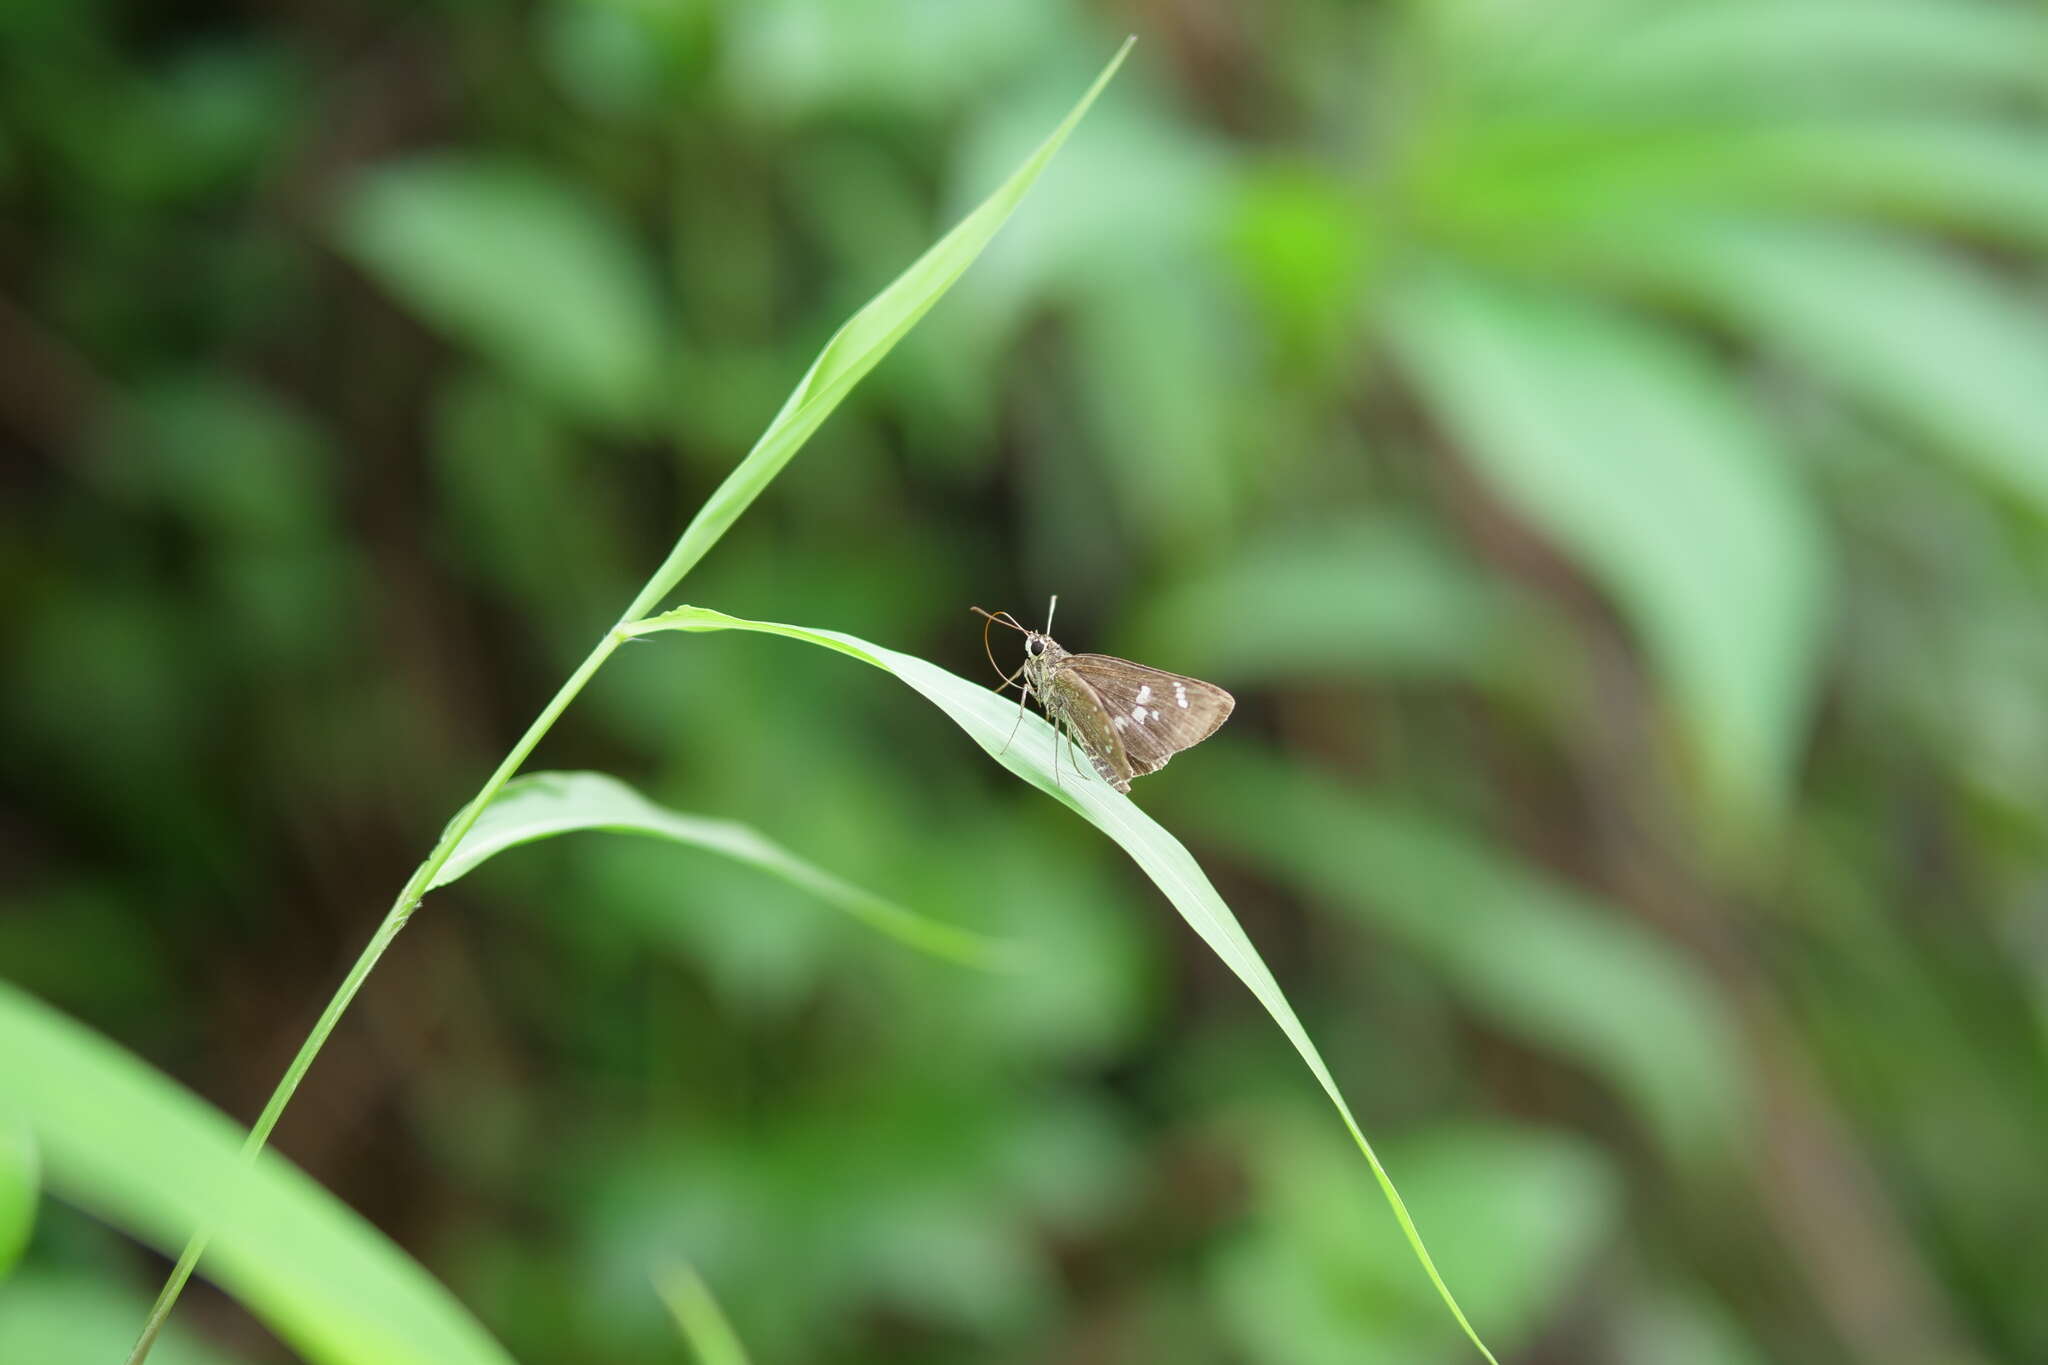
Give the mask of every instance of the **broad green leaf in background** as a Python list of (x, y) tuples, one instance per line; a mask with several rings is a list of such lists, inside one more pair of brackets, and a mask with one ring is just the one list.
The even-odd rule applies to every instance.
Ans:
[(1226, 748), (1208, 759), (1194, 785), (1229, 793), (1229, 802), (1188, 801), (1190, 811), (1261, 810), (1259, 822), (1209, 817), (1207, 835), (1324, 902), (1390, 933), (1430, 963), (1466, 1005), (1499, 1025), (1602, 1075), (1635, 1106), (1676, 1157), (1694, 1160), (1725, 1152), (1741, 1128), (1744, 1105), (1738, 1038), (1704, 972), (1620, 911), (1573, 891), (1487, 842), (1422, 813)]
[(1025, 713), (988, 688), (967, 681), (934, 664), (833, 631), (742, 619), (704, 608), (687, 606), (619, 628), (628, 637), (672, 630), (694, 632), (741, 630), (784, 636), (835, 651), (890, 672), (934, 704), (1009, 771), (1073, 809), (1119, 844), (1159, 887), (1190, 926), (1251, 991), (1282, 1029), (1334, 1106), (1369, 1165), (1417, 1260), (1469, 1339), (1489, 1361), (1493, 1359), (1437, 1269), (1398, 1191), (1356, 1122), (1320, 1054), (1237, 919), (1182, 844), (1130, 800), (1091, 774), (1073, 772), (1071, 758), (1061, 758), (1061, 777), (1055, 779), (1053, 730), (1038, 715)]
[(304, 413), (278, 395), (245, 380), (201, 371), (135, 387), (124, 398), (103, 456), (91, 469), (104, 486), (146, 508), (175, 513), (213, 544), (291, 548), (322, 534), (332, 495), (326, 484), (329, 455), (321, 434)]
[(1900, 421), (2040, 511), (2048, 512), (2048, 315), (2006, 281), (1945, 251), (1904, 239), (1847, 227), (1775, 224), (1696, 225), (1646, 239), (1636, 250), (1676, 288), (1684, 288), (1764, 345), (1827, 379), (1861, 402)]
[(1880, 218), (1947, 232), (1964, 231), (2033, 251), (2048, 242), (2048, 137), (2022, 124), (1961, 115), (1923, 114), (1884, 118), (1666, 119), (1652, 109), (1632, 118), (1580, 113), (1566, 119), (1497, 116), (1462, 130), (1458, 159), (1430, 182), (1431, 211), (1467, 245), (1511, 262), (1534, 259), (1601, 284), (1641, 247), (1641, 237), (1727, 218), (1804, 213)]
[(930, 5), (921, 0), (872, 0), (856, 6), (833, 0), (757, 0), (720, 13), (721, 81), (742, 105), (784, 118), (849, 116), (863, 119), (912, 113), (941, 119), (1019, 70), (1040, 66), (1073, 21), (1061, 7), (1050, 5)]
[(1723, 1306), (1703, 1294), (1672, 1289), (1652, 1289), (1629, 1299), (1611, 1329), (1615, 1359), (1661, 1365), (1765, 1365), (1768, 1358), (1748, 1336), (1739, 1320)]
[(48, 1190), (166, 1252), (175, 1253), (194, 1229), (221, 1217), (223, 1193), (243, 1181), (232, 1215), (219, 1225), (206, 1264), (210, 1275), (306, 1359), (328, 1365), (506, 1365), (510, 1358), (443, 1287), (360, 1217), (283, 1159), (266, 1154), (251, 1168), (241, 1159), (242, 1131), (223, 1116), (125, 1052), (12, 987), (0, 982), (0, 1097), (33, 1129), (43, 1153)]
[(1943, 230), (1966, 228), (2037, 249), (2048, 232), (2048, 140), (2014, 95), (2048, 98), (2048, 16), (2016, 6), (1856, 0), (1785, 5), (1766, 0), (1668, 0), (1618, 4), (1568, 3), (1528, 8), (1523, 21), (1476, 23), (1477, 69), (1490, 74), (1446, 122), (1446, 146), (1422, 181), (1431, 219), (1469, 245), (1477, 236), (1492, 253), (1518, 259), (1564, 248), (1573, 265), (1601, 270), (1647, 221), (1679, 224), (1730, 211), (1828, 210), (1905, 219)]
[(2048, 134), (2024, 127), (1980, 118), (1919, 116), (1905, 119), (1845, 121), (1758, 130), (1744, 143), (1742, 161), (1749, 179), (1761, 183), (1773, 199), (1861, 209), (1940, 230), (1964, 229), (2024, 248), (2048, 248)]
[(1674, 332), (1534, 286), (1511, 285), (1445, 266), (1416, 270), (1390, 303), (1389, 323), (1404, 365), (1463, 454), (1518, 508), (1606, 587), (1645, 640), (1711, 791), (1740, 809), (1766, 814), (1783, 803), (1811, 708), (1828, 575), (1827, 554), (1818, 519), (1784, 454), (1702, 356)]
[(1789, 7), (1775, 0), (1633, 0), (1607, 7), (1607, 15), (1622, 22), (1586, 24), (1583, 43), (1557, 47), (1550, 55), (1557, 64), (1529, 85), (1556, 91), (1562, 101), (1580, 102), (1614, 94), (1705, 102), (1739, 109), (1758, 98), (1805, 107), (1827, 102), (1993, 94), (2048, 95), (2048, 24), (2024, 7), (1922, 0), (1823, 0)]
[(33, 1131), (25, 1120), (0, 1095), (0, 1282), (5, 1280), (26, 1248), (33, 1230), (40, 1189), (40, 1162)]
[(656, 275), (625, 225), (585, 190), (537, 167), (458, 153), (435, 153), (365, 171), (341, 206), (336, 228), (341, 245), (415, 311), (515, 372), (524, 382), (587, 418), (615, 426), (635, 426), (650, 416), (667, 345)]
[(1009, 959), (1010, 946), (929, 918), (853, 886), (799, 858), (742, 823), (683, 814), (653, 803), (618, 779), (595, 772), (537, 772), (509, 782), (475, 822), (427, 888), (448, 885), (500, 851), (522, 844), (578, 830), (602, 830), (648, 836), (702, 849), (761, 869), (819, 897), (874, 929), (920, 951), (973, 966), (991, 966)]
[[(10, 1365), (49, 1362), (53, 1365), (88, 1362), (92, 1365), (121, 1361), (132, 1343), (133, 1325), (146, 1312), (147, 1301), (133, 1292), (84, 1274), (32, 1269), (0, 1283), (0, 1360)], [(210, 1344), (201, 1345), (178, 1324), (172, 1324), (158, 1341), (151, 1357), (153, 1365), (232, 1365), (242, 1358)]]
[(1133, 650), (1140, 657), (1171, 661), (1177, 671), (1232, 678), (1233, 685), (1287, 678), (1391, 674), (1397, 676), (1472, 677), (1506, 656), (1503, 632), (1510, 623), (1506, 605), (1485, 580), (1438, 536), (1420, 523), (1378, 517), (1299, 529), (1284, 537), (1253, 544), (1207, 569), (1167, 582), (1146, 603)]

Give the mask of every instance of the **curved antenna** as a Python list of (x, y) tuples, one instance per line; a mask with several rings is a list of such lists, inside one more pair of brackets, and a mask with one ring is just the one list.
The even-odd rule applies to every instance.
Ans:
[(969, 609), (974, 613), (982, 615), (990, 621), (1000, 623), (1024, 633), (1031, 633), (1024, 627), (1009, 612), (1005, 611), (993, 614), (977, 606), (973, 606)]
[(977, 606), (972, 606), (970, 610), (985, 617), (987, 623), (984, 627), (984, 648), (991, 665), (1004, 679), (997, 690), (1005, 690), (1013, 684), (1018, 673), (1023, 671), (1024, 665), (1020, 665), (1018, 669), (1006, 674), (995, 659), (989, 641), (989, 629), (992, 624), (1000, 623), (1029, 635), (1029, 631), (1018, 623), (1007, 611), (997, 614), (992, 614)]

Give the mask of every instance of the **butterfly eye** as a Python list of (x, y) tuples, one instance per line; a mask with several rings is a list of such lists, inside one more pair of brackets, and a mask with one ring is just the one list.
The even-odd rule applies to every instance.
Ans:
[(1037, 656), (1042, 650), (1042, 643), (1038, 637), (1032, 636), (1027, 639), (1027, 655)]

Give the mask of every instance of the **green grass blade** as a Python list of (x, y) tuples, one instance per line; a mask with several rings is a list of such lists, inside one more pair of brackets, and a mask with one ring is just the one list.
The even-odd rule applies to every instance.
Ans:
[(41, 1184), (40, 1157), (33, 1130), (21, 1116), (10, 1111), (0, 1114), (0, 1279), (5, 1279), (12, 1271), (30, 1241)]
[(496, 854), (514, 846), (574, 831), (601, 830), (653, 837), (710, 851), (763, 870), (819, 897), (864, 924), (912, 948), (965, 965), (987, 968), (1004, 964), (1014, 958), (1013, 946), (934, 920), (850, 884), (787, 851), (745, 824), (684, 814), (656, 804), (616, 778), (596, 772), (540, 772), (509, 782), (473, 825), (429, 884), (428, 890), (451, 883)]
[[(193, 1229), (218, 1220), (206, 1272), (305, 1359), (328, 1365), (509, 1365), (510, 1357), (435, 1279), (355, 1213), (290, 1164), (272, 1154), (246, 1166), (239, 1127), (135, 1058), (33, 998), (0, 982), (0, 1094), (37, 1135), (50, 1191), (167, 1252), (176, 1252)], [(223, 1198), (244, 1181), (231, 1207)]]
[(656, 1288), (701, 1365), (749, 1365), (749, 1359), (738, 1336), (700, 1275), (692, 1267), (675, 1263), (656, 1275)]
[(1064, 763), (1062, 779), (1054, 780), (1054, 732), (1036, 713), (1026, 713), (1020, 726), (1017, 705), (988, 688), (965, 680), (936, 665), (836, 632), (741, 619), (703, 608), (683, 607), (624, 629), (632, 636), (667, 630), (693, 631), (744, 630), (784, 636), (834, 650), (889, 672), (931, 701), (1004, 767), (1079, 813), (1119, 844), (1150, 877), (1199, 936), (1249, 988), (1287, 1036), (1335, 1108), (1368, 1163), (1413, 1252), (1442, 1299), (1475, 1346), (1490, 1362), (1495, 1359), (1473, 1328), (1437, 1268), (1401, 1196), (1356, 1121), (1321, 1056), (1272, 975), (1234, 915), (1184, 846), (1129, 799), (1091, 774), (1076, 774)]
[[(1071, 112), (1003, 185), (836, 332), (755, 447), (706, 502), (622, 617), (634, 621), (656, 606), (752, 502), (850, 390), (943, 295), (987, 245), (1125, 59), (1133, 40), (1127, 41)], [(623, 637), (608, 631), (520, 738), (479, 792), (445, 828), (436, 847), (415, 871), (323, 1013), (247, 1137), (248, 1152), (258, 1153), (344, 1009), (416, 908), (421, 895), (477, 819)], [(130, 1365), (141, 1365), (208, 1245), (209, 1225), (195, 1220), (196, 1230), (173, 1269), (130, 1356)]]
[(751, 451), (704, 503), (624, 620), (637, 618), (657, 605), (739, 517), (853, 388), (954, 284), (991, 241), (1126, 58), (1134, 39), (1129, 39), (1057, 127), (995, 192), (848, 320), (829, 341)]

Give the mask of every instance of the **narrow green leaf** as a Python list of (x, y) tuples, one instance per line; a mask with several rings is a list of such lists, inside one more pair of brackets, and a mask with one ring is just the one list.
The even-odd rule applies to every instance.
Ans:
[(620, 628), (629, 636), (676, 629), (689, 632), (744, 630), (782, 636), (830, 649), (887, 671), (932, 702), (1006, 769), (1079, 813), (1113, 839), (1156, 884), (1191, 927), (1267, 1009), (1327, 1095), (1369, 1165), (1409, 1245), (1447, 1307), (1483, 1356), (1494, 1361), (1437, 1269), (1402, 1198), (1357, 1123), (1320, 1054), (1237, 919), (1182, 844), (1130, 800), (1085, 769), (1077, 774), (1070, 759), (1061, 759), (1061, 776), (1055, 778), (1053, 730), (1038, 715), (1020, 710), (991, 689), (967, 681), (934, 664), (833, 631), (741, 619), (704, 608), (684, 607)]
[(2048, 322), (2039, 305), (1990, 272), (1938, 248), (1866, 230), (1805, 224), (1697, 224), (1644, 240), (1635, 248), (1671, 286), (1688, 290), (1762, 343), (1828, 379), (1863, 403), (1900, 421), (2040, 511), (2048, 512)]
[[(442, 1286), (354, 1212), (280, 1157), (267, 1153), (250, 1169), (239, 1156), (243, 1132), (229, 1120), (122, 1050), (5, 983), (0, 983), (0, 1094), (37, 1135), (51, 1192), (173, 1255), (193, 1230), (222, 1217), (204, 1265), (208, 1274), (305, 1358), (326, 1365), (509, 1365), (510, 1358)], [(224, 1196), (245, 1180), (231, 1203)]]
[(631, 620), (655, 606), (730, 527), (854, 387), (947, 292), (994, 237), (1124, 61), (1135, 39), (1123, 46), (1065, 118), (1000, 187), (853, 316), (834, 334), (748, 455), (706, 500), (633, 608), (625, 615)]
[(655, 804), (618, 779), (596, 772), (539, 772), (509, 782), (462, 839), (427, 889), (448, 885), (500, 851), (525, 843), (579, 830), (603, 830), (654, 837), (702, 849), (754, 866), (812, 893), (870, 927), (920, 951), (973, 966), (989, 967), (1014, 959), (1012, 946), (929, 918), (860, 889), (799, 858), (744, 824), (683, 814)]
[(9, 1276), (26, 1248), (33, 1229), (40, 1188), (40, 1160), (34, 1134), (24, 1118), (9, 1107), (0, 1110), (0, 1280)]
[(750, 1365), (744, 1346), (701, 1276), (690, 1266), (679, 1263), (664, 1268), (656, 1277), (656, 1288), (701, 1365)]
[(1787, 458), (1707, 360), (1674, 333), (1556, 292), (1512, 285), (1446, 267), (1418, 271), (1390, 304), (1391, 333), (1408, 370), (1460, 447), (1507, 498), (1598, 578), (1627, 613), (1669, 689), (1711, 788), (1741, 808), (1767, 812), (1782, 803), (1812, 705), (1828, 562), (1818, 519)]

